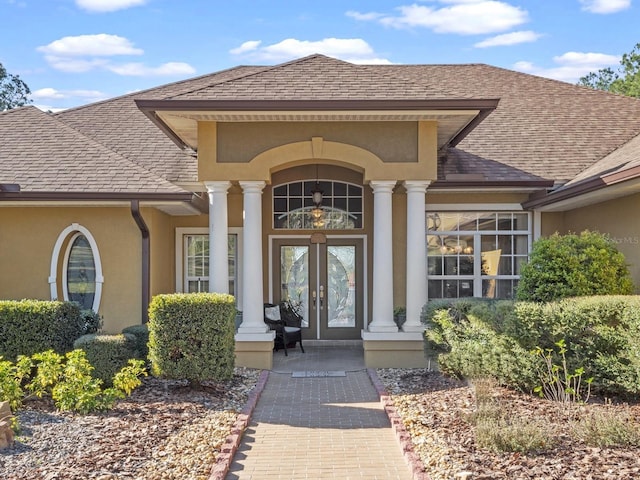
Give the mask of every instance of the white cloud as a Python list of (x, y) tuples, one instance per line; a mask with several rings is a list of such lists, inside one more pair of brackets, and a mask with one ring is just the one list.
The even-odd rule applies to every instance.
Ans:
[(598, 14), (604, 14), (615, 13), (630, 8), (631, 4), (631, 0), (580, 0), (580, 2), (583, 6), (583, 10)]
[(371, 21), (378, 20), (386, 15), (376, 12), (362, 13), (354, 11), (347, 11), (346, 14), (347, 16), (359, 21)]
[(620, 60), (619, 56), (597, 53), (569, 52), (552, 58), (557, 67), (547, 68), (538, 67), (530, 62), (521, 61), (514, 64), (513, 68), (519, 71), (545, 77), (572, 83), (576, 83), (580, 78), (592, 72), (619, 64)]
[(328, 38), (317, 41), (309, 41), (290, 38), (278, 43), (261, 47), (259, 41), (245, 42), (239, 47), (230, 51), (232, 53), (239, 51), (255, 61), (279, 62), (318, 53), (355, 63), (378, 64), (387, 64), (392, 62), (378, 56), (367, 42), (361, 39), (350, 39)]
[(126, 55), (141, 55), (144, 53), (142, 49), (134, 48), (132, 43), (128, 39), (116, 35), (102, 34), (89, 35), (68, 36), (54, 41), (44, 46), (37, 47), (37, 50), (46, 54), (69, 57), (70, 56), (103, 56)]
[(58, 90), (50, 87), (36, 90), (37, 91), (32, 92), (31, 97), (35, 100), (60, 100), (74, 98), (78, 97), (92, 102), (102, 100), (108, 98), (106, 94), (100, 91), (94, 90)]
[(256, 50), (262, 42), (258, 40), (259, 41), (247, 41), (243, 43), (238, 47), (231, 50), (230, 51), (231, 54), (238, 55), (246, 53), (252, 51)]
[(54, 107), (49, 105), (43, 104), (35, 103), (32, 105), (44, 112), (49, 112), (56, 113), (64, 110), (67, 108)]
[(52, 55), (45, 55), (45, 58), (48, 64), (55, 69), (61, 71), (69, 73), (84, 73), (105, 65), (108, 61), (101, 58), (85, 59), (69, 57), (63, 57)]
[(115, 11), (129, 8), (145, 4), (147, 0), (76, 0), (76, 4), (78, 7), (91, 12), (98, 12), (98, 13)]
[(115, 63), (108, 57), (142, 55), (145, 51), (134, 47), (132, 42), (126, 38), (115, 35), (103, 34), (64, 37), (36, 49), (45, 54), (45, 59), (51, 67), (57, 70), (70, 73), (82, 73), (98, 69), (106, 70), (120, 75), (129, 76), (176, 76), (193, 74), (196, 70), (187, 63), (179, 62), (168, 62), (156, 67), (151, 67), (141, 63), (127, 63), (119, 64)]
[(187, 63), (179, 62), (168, 62), (156, 67), (150, 67), (140, 63), (128, 63), (120, 65), (107, 65), (106, 69), (122, 76), (168, 76), (189, 75), (195, 73), (195, 69)]
[(437, 33), (450, 33), (467, 35), (495, 33), (505, 31), (527, 22), (529, 18), (526, 10), (502, 1), (490, 0), (436, 0), (446, 5), (439, 8), (423, 5), (414, 4), (397, 7), (401, 15), (380, 15), (376, 13), (347, 12), (349, 16), (359, 20), (374, 20), (386, 26), (397, 28), (428, 28)]
[(498, 46), (506, 46), (524, 43), (529, 43), (534, 42), (543, 35), (532, 31), (517, 31), (492, 37), (474, 44), (474, 47), (479, 48), (484, 48)]

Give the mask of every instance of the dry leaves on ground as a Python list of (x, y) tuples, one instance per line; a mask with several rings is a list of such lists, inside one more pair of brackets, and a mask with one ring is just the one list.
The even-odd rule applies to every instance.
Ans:
[(587, 480), (640, 479), (640, 449), (636, 447), (615, 447), (601, 448), (588, 445), (570, 434), (572, 424), (597, 409), (605, 409), (623, 411), (630, 414), (630, 420), (640, 426), (640, 405), (613, 405), (591, 404), (566, 409), (553, 402), (497, 387), (493, 393), (496, 403), (506, 416), (547, 429), (552, 441), (548, 448), (533, 454), (515, 453), (498, 453), (479, 447), (476, 440), (476, 428), (470, 420), (477, 408), (473, 388), (466, 384), (423, 369), (379, 369), (378, 375), (390, 395), (405, 426), (411, 437), (416, 454), (421, 458), (427, 474), (434, 480), (465, 478), (464, 472), (468, 472), (467, 480)]

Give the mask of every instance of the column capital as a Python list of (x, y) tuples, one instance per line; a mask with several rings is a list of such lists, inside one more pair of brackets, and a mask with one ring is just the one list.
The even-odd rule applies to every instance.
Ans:
[(206, 188), (208, 193), (226, 193), (231, 186), (231, 182), (227, 181), (205, 181), (204, 184)]
[(375, 180), (369, 182), (374, 194), (381, 193), (392, 193), (393, 189), (396, 185), (397, 182), (394, 180)]
[(244, 193), (262, 193), (262, 191), (266, 185), (266, 181), (240, 181), (239, 183), (242, 188)]
[(425, 193), (431, 182), (430, 180), (408, 180), (403, 182), (403, 185), (407, 191), (407, 193)]

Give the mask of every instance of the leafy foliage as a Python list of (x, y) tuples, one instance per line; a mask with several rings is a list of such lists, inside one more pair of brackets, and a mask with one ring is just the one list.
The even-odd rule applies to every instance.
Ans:
[(633, 283), (623, 255), (608, 237), (597, 232), (584, 231), (579, 235), (574, 234), (564, 235), (555, 234), (546, 238), (541, 238), (534, 242), (529, 263), (523, 266), (517, 292), (517, 299), (544, 302), (573, 296), (631, 294), (633, 290)]
[(15, 364), (0, 359), (0, 401), (9, 401), (13, 410), (18, 409), (29, 395), (40, 397), (50, 396), (57, 408), (63, 411), (72, 411), (80, 413), (87, 413), (98, 410), (107, 410), (113, 407), (115, 401), (128, 395), (141, 383), (140, 377), (146, 374), (143, 361), (137, 360), (130, 360), (127, 366), (117, 372), (113, 380), (114, 387), (103, 389), (101, 380), (92, 377), (91, 373), (93, 369), (82, 349), (69, 352), (63, 356), (51, 350), (34, 354), (32, 357), (21, 356)]
[(473, 301), (456, 302), (448, 309), (437, 310), (427, 322), (425, 337), (427, 354), (438, 354), (438, 362), (441, 372), (460, 378), (474, 378), (491, 376), (502, 384), (529, 390), (534, 387), (536, 378), (533, 358), (516, 340), (498, 331), (486, 320), (487, 316), (481, 300)]
[[(533, 390), (542, 397), (558, 402), (565, 403), (588, 402), (590, 395), (590, 387), (594, 377), (590, 377), (583, 382), (584, 367), (577, 367), (573, 373), (568, 368), (566, 355), (567, 351), (565, 340), (561, 340), (555, 343), (558, 348), (556, 352), (552, 349), (544, 349), (537, 347), (533, 353), (542, 359), (545, 368), (540, 371), (540, 379), (542, 383)], [(560, 357), (560, 363), (555, 363), (554, 357), (556, 353)]]
[(86, 332), (87, 322), (76, 303), (70, 302), (29, 300), (19, 301), (0, 301), (0, 355), (13, 361), (20, 355), (31, 355), (51, 349), (59, 353), (64, 353), (73, 349), (73, 342)]
[(135, 336), (135, 349), (137, 354), (137, 358), (144, 360), (148, 358), (149, 329), (148, 324), (141, 324), (137, 325), (133, 325), (125, 328), (122, 331), (123, 334), (129, 334)]
[(640, 98), (640, 43), (637, 43), (631, 52), (623, 54), (618, 71), (617, 72), (610, 68), (606, 68), (602, 69), (597, 72), (592, 72), (580, 79), (578, 84), (584, 86), (599, 90), (607, 91), (632, 97)]
[(23, 106), (31, 102), (28, 97), (31, 93), (30, 89), (22, 79), (17, 75), (9, 74), (4, 66), (0, 62), (0, 112), (13, 108)]
[(83, 350), (90, 363), (94, 368), (92, 376), (101, 380), (104, 385), (110, 386), (114, 375), (127, 364), (130, 359), (139, 357), (136, 351), (136, 337), (130, 334), (109, 335), (103, 334), (88, 334), (82, 336), (74, 342), (74, 348)]
[[(439, 302), (440, 309), (425, 308), (426, 315), (425, 349), (428, 357), (438, 356), (438, 362), (442, 371), (457, 377), (472, 378), (489, 375), (494, 376), (503, 384), (528, 389), (538, 386), (540, 382), (538, 372), (546, 368), (545, 352), (558, 350), (558, 342), (563, 342), (559, 360), (553, 359), (550, 366), (561, 365), (563, 370), (555, 372), (566, 381), (566, 374), (593, 377), (592, 391), (608, 395), (629, 396), (640, 394), (640, 315), (640, 296), (600, 296), (596, 297), (571, 298), (549, 303), (476, 300)], [(543, 355), (537, 358), (529, 353), (539, 347)]]
[(170, 294), (154, 296), (149, 308), (149, 356), (154, 374), (168, 378), (186, 379), (193, 383), (198, 383), (205, 380), (223, 380), (232, 377), (234, 364), (235, 299), (232, 295), (212, 293), (198, 293), (196, 294)]

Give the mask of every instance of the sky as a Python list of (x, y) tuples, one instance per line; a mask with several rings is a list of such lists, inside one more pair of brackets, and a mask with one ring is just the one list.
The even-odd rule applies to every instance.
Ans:
[(0, 0), (0, 61), (10, 74), (18, 75), (31, 88), (33, 104), (45, 110), (57, 111), (241, 65), (272, 65), (317, 53), (356, 63), (381, 64), (442, 64), (483, 63), (573, 83), (586, 74), (608, 67), (617, 70), (622, 54), (631, 52), (640, 39), (640, 0), (299, 0)]

